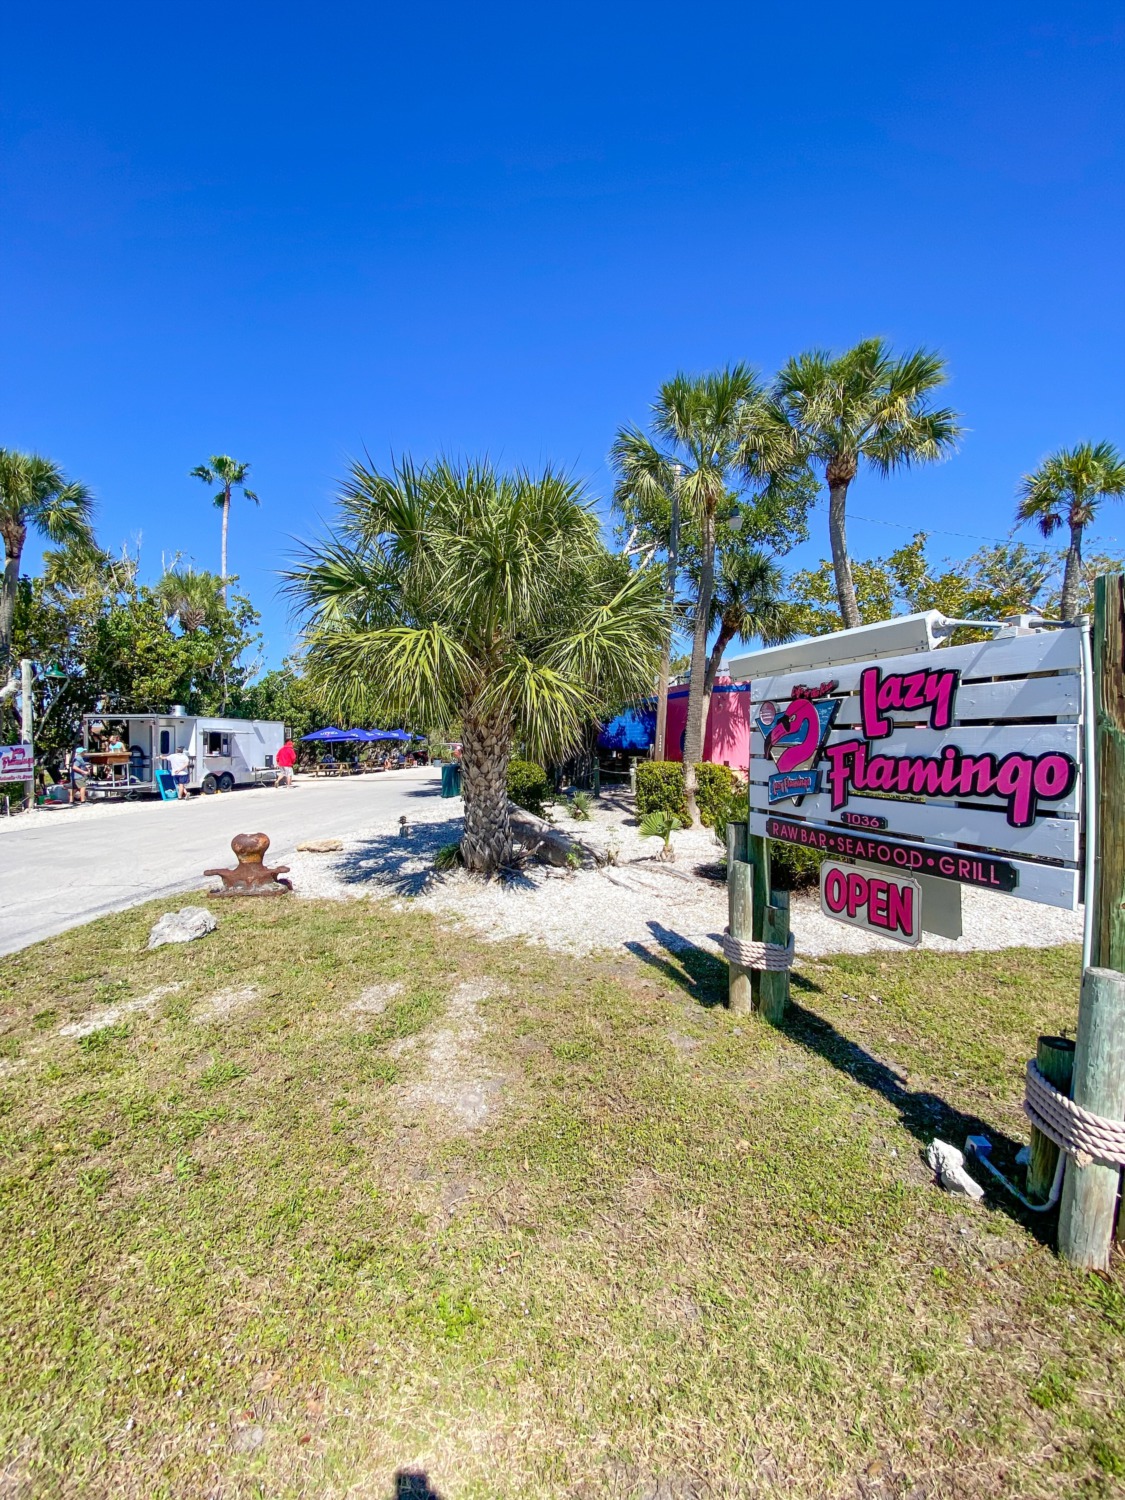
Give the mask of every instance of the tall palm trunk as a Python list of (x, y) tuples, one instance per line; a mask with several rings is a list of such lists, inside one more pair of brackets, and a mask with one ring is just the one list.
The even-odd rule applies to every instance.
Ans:
[(728, 626), (724, 620), (720, 626), (720, 630), (707, 661), (704, 682), (704, 702), (702, 719), (705, 738), (715, 681), (726, 649), (737, 633), (736, 629)]
[(826, 467), (826, 479), (829, 489), (829, 531), (833, 563), (839, 606), (844, 629), (857, 628), (861, 622), (856, 599), (846, 539), (846, 501), (848, 488), (857, 470), (857, 460), (844, 458), (832, 461)]
[(227, 604), (227, 564), (229, 516), (231, 496), (231, 490), (228, 484), (224, 490), (224, 497), (222, 509), (221, 546), (221, 565), (222, 595), (224, 608)]
[(13, 626), (22, 550), (26, 540), (26, 527), (17, 523), (5, 527), (2, 536), (5, 552), (5, 560), (2, 584), (0, 588), (0, 678), (6, 680), (8, 674), (7, 669), (11, 659)]
[(1072, 525), (1070, 541), (1065, 566), (1061, 597), (1061, 614), (1064, 621), (1077, 622), (1080, 613), (1079, 602), (1079, 594), (1081, 578), (1081, 551), (1082, 527)]
[(512, 841), (507, 788), (507, 774), (511, 751), (512, 726), (506, 716), (484, 713), (469, 708), (462, 718), (462, 787), (465, 807), (464, 828), (460, 847), (465, 868), (478, 873), (491, 874), (512, 859)]
[(700, 821), (696, 801), (696, 765), (702, 759), (705, 725), (705, 685), (707, 661), (706, 642), (714, 579), (715, 541), (715, 519), (713, 511), (708, 509), (702, 517), (702, 562), (699, 591), (695, 612), (687, 713), (683, 752), (685, 794), (689, 815), (694, 825)]

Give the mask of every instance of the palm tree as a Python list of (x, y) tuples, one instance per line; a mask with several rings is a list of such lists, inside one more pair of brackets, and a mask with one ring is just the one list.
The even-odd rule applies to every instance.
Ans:
[(0, 537), (4, 551), (4, 569), (0, 597), (0, 674), (6, 675), (10, 665), (13, 622), (22, 554), (29, 531), (36, 531), (56, 545), (80, 549), (94, 546), (91, 519), (94, 505), (89, 490), (82, 484), (68, 481), (59, 465), (41, 456), (0, 447)]
[(258, 504), (260, 499), (245, 483), (250, 467), (249, 463), (241, 463), (226, 455), (212, 455), (208, 465), (199, 465), (190, 471), (190, 477), (196, 477), (209, 486), (217, 483), (220, 487), (213, 497), (215, 505), (222, 508), (221, 572), (223, 603), (227, 602), (226, 588), (228, 577), (227, 567), (229, 518), (232, 492), (234, 488), (241, 488), (246, 499)]
[(617, 504), (659, 509), (674, 496), (691, 516), (699, 532), (700, 553), (683, 758), (686, 801), (693, 823), (698, 821), (695, 768), (702, 755), (705, 723), (706, 646), (715, 568), (716, 529), (721, 509), (728, 508), (731, 485), (750, 472), (763, 472), (777, 448), (777, 421), (762, 386), (751, 368), (740, 363), (701, 377), (678, 376), (662, 385), (652, 409), (655, 440), (631, 425), (619, 430), (610, 454), (617, 476)]
[(183, 630), (190, 635), (216, 617), (224, 597), (224, 580), (209, 572), (171, 567), (164, 573), (154, 591), (168, 620), (177, 620)]
[(1125, 493), (1125, 462), (1112, 444), (1104, 441), (1096, 444), (1086, 443), (1053, 453), (1021, 481), (1017, 514), (1020, 521), (1035, 521), (1046, 538), (1065, 524), (1070, 533), (1061, 594), (1061, 613), (1064, 620), (1072, 622), (1079, 619), (1083, 532), (1095, 519), (1101, 499), (1108, 497), (1118, 497)]
[(952, 452), (961, 430), (955, 411), (930, 405), (930, 397), (949, 377), (944, 359), (922, 349), (895, 359), (882, 338), (864, 340), (838, 357), (817, 349), (789, 361), (778, 374), (774, 393), (778, 408), (790, 429), (796, 454), (823, 466), (829, 497), (829, 530), (838, 601), (845, 629), (860, 625), (846, 541), (846, 501), (862, 459), (883, 476), (920, 462), (936, 461)]
[(760, 550), (752, 548), (722, 550), (717, 569), (709, 629), (719, 627), (706, 664), (704, 724), (706, 728), (712, 693), (722, 658), (731, 642), (737, 638), (747, 641), (757, 637), (765, 648), (792, 640), (798, 632), (794, 608), (781, 600), (783, 584), (781, 569)]
[(343, 721), (390, 719), (425, 724), (460, 722), (465, 819), (461, 850), (466, 868), (489, 875), (511, 859), (512, 843), (506, 780), (513, 744), (519, 739), (537, 759), (564, 759), (604, 699), (628, 700), (651, 689), (665, 618), (659, 570), (631, 569), (604, 548), (597, 519), (578, 484), (549, 469), (539, 476), (497, 473), (487, 462), (458, 465), (445, 461), (418, 467), (406, 459), (384, 474), (357, 462), (341, 492), (339, 528), (328, 540), (306, 547), (287, 574), (287, 588), (307, 617), (308, 673), (328, 711)]

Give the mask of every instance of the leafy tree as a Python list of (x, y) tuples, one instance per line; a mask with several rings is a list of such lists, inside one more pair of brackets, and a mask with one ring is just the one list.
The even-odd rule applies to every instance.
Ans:
[(7, 676), (12, 658), (12, 631), (22, 554), (29, 531), (35, 531), (57, 545), (93, 546), (91, 523), (93, 504), (89, 490), (82, 484), (67, 480), (61, 468), (50, 459), (0, 447), (0, 537), (4, 550), (4, 569), (0, 595), (0, 678)]
[[(701, 758), (705, 724), (705, 688), (708, 628), (714, 579), (719, 520), (736, 509), (731, 495), (745, 484), (748, 476), (769, 474), (778, 443), (777, 425), (761, 382), (747, 365), (737, 364), (700, 377), (678, 376), (662, 385), (652, 408), (651, 437), (631, 425), (619, 430), (610, 455), (617, 476), (616, 501), (626, 518), (661, 517), (675, 496), (698, 533), (698, 574), (692, 607), (692, 655), (683, 757), (688, 810), (693, 821), (698, 821), (696, 764)], [(652, 540), (654, 552), (661, 539), (658, 531)]]
[(66, 749), (80, 738), (80, 717), (86, 712), (165, 711), (172, 702), (182, 702), (193, 712), (218, 712), (230, 694), (237, 698), (253, 669), (243, 658), (255, 646), (257, 616), (247, 600), (236, 597), (229, 608), (220, 608), (210, 620), (193, 631), (171, 629), (165, 603), (157, 591), (137, 585), (135, 561), (126, 555), (118, 560), (97, 549), (82, 548), (77, 552), (47, 552), (42, 577), (20, 578), (12, 639), (18, 654), (55, 669), (61, 676), (40, 672), (35, 681), (38, 753), (56, 770)]
[[(1098, 551), (1093, 553), (1083, 550), (1079, 572), (1078, 589), (1078, 617), (1084, 614), (1092, 615), (1094, 607), (1094, 588), (1096, 579), (1102, 574), (1122, 572), (1125, 568), (1125, 556), (1119, 553)], [(1061, 586), (1055, 586), (1042, 608), (1047, 617), (1062, 618), (1062, 599)], [(1065, 563), (1069, 555), (1069, 550), (1059, 558), (1063, 565), (1063, 575), (1056, 574), (1057, 579), (1065, 574)]]
[(881, 337), (862, 341), (839, 357), (817, 349), (789, 361), (780, 371), (774, 388), (777, 408), (790, 431), (795, 453), (822, 467), (829, 492), (829, 531), (838, 604), (845, 629), (862, 622), (846, 541), (846, 506), (849, 487), (856, 477), (861, 459), (882, 475), (917, 463), (935, 461), (952, 452), (961, 430), (956, 412), (931, 405), (931, 396), (947, 379), (947, 368), (941, 356), (922, 350), (895, 358)]
[(308, 615), (308, 671), (330, 713), (343, 719), (398, 719), (424, 725), (460, 720), (465, 823), (461, 846), (466, 867), (489, 875), (508, 861), (513, 853), (505, 775), (517, 738), (538, 762), (560, 758), (577, 740), (601, 698), (629, 698), (651, 687), (665, 617), (658, 571), (630, 569), (607, 553), (597, 522), (579, 486), (549, 469), (539, 476), (499, 473), (486, 462), (458, 465), (445, 461), (418, 467), (406, 459), (384, 474), (357, 462), (340, 496), (340, 527), (327, 541), (307, 547), (287, 575), (289, 589)]
[(280, 721), (287, 726), (296, 739), (323, 725), (314, 687), (305, 673), (303, 660), (294, 656), (286, 660), (280, 668), (264, 673), (258, 680), (243, 687), (236, 701), (237, 712), (248, 718)]
[(1021, 481), (1017, 514), (1021, 522), (1035, 521), (1046, 538), (1065, 525), (1070, 531), (1060, 600), (1061, 616), (1066, 621), (1076, 621), (1080, 611), (1083, 533), (1096, 517), (1103, 498), (1119, 498), (1125, 491), (1125, 461), (1111, 443), (1102, 441), (1096, 444), (1086, 443), (1053, 453)]
[(221, 576), (224, 605), (227, 599), (227, 586), (229, 582), (227, 566), (229, 517), (233, 489), (241, 488), (246, 499), (258, 504), (259, 496), (245, 485), (251, 464), (239, 462), (226, 455), (213, 455), (207, 465), (199, 465), (190, 471), (190, 477), (196, 477), (209, 486), (218, 484), (219, 488), (213, 497), (215, 505), (222, 509)]
[[(934, 565), (926, 556), (927, 534), (918, 532), (911, 542), (885, 556), (855, 563), (852, 568), (860, 622), (867, 625), (899, 614), (938, 609), (951, 618), (994, 620), (1037, 610), (1055, 565), (1052, 554), (1012, 543), (984, 547), (964, 561)], [(832, 562), (825, 560), (815, 569), (795, 573), (790, 586), (792, 622), (798, 635), (820, 635), (841, 629)]]

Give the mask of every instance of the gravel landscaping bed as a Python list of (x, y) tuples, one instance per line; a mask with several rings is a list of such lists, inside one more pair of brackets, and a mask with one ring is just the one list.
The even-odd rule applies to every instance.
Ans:
[[(640, 838), (627, 798), (599, 800), (589, 822), (575, 822), (559, 806), (552, 810), (556, 826), (615, 856), (616, 864), (574, 871), (531, 865), (514, 875), (486, 883), (459, 871), (439, 876), (432, 867), (437, 850), (460, 837), (462, 804), (458, 798), (424, 807), (404, 835), (396, 823), (370, 826), (345, 839), (343, 853), (332, 855), (294, 854), (288, 857), (295, 891), (306, 897), (403, 901), (462, 920), (477, 933), (495, 942), (518, 936), (563, 952), (580, 953), (621, 946), (649, 950), (654, 943), (673, 951), (700, 946), (715, 951), (727, 918), (726, 885), (696, 871), (715, 866), (722, 853), (711, 829), (684, 830), (674, 835), (675, 865), (656, 860), (660, 840)], [(966, 888), (963, 893), (964, 936), (956, 941), (926, 934), (922, 947), (939, 951), (973, 951), (1017, 946), (1046, 947), (1081, 940), (1082, 916)], [(791, 919), (798, 953), (809, 956), (838, 952), (897, 951), (899, 945), (824, 917), (816, 894), (794, 896)]]

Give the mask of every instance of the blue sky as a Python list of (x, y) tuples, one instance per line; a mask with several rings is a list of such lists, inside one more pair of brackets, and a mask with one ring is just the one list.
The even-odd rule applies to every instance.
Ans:
[[(767, 372), (809, 345), (841, 347), (871, 333), (940, 349), (952, 364), (951, 398), (970, 428), (957, 458), (887, 483), (862, 475), (852, 491), (852, 552), (869, 556), (929, 527), (939, 554), (958, 556), (1010, 530), (1017, 477), (1050, 449), (1089, 437), (1125, 440), (1125, 297), (1122, 180), (1125, 8), (1099, 3), (768, 8), (752, 5), (403, 6), (343, 4), (142, 5), (9, 7), (0, 70), (0, 443), (47, 452), (95, 488), (104, 543), (141, 537), (145, 573), (176, 552), (218, 569), (219, 517), (187, 470), (218, 450), (251, 461), (262, 509), (239, 504), (232, 519), (231, 563), (263, 613), (269, 660), (283, 656), (291, 633), (274, 575), (291, 543), (331, 515), (334, 484), (352, 455), (484, 453), (511, 464), (558, 463), (609, 495), (605, 456), (618, 423), (642, 419), (661, 379), (743, 358)], [(798, 563), (827, 551), (822, 512)], [(1100, 529), (1125, 547), (1125, 509)]]

